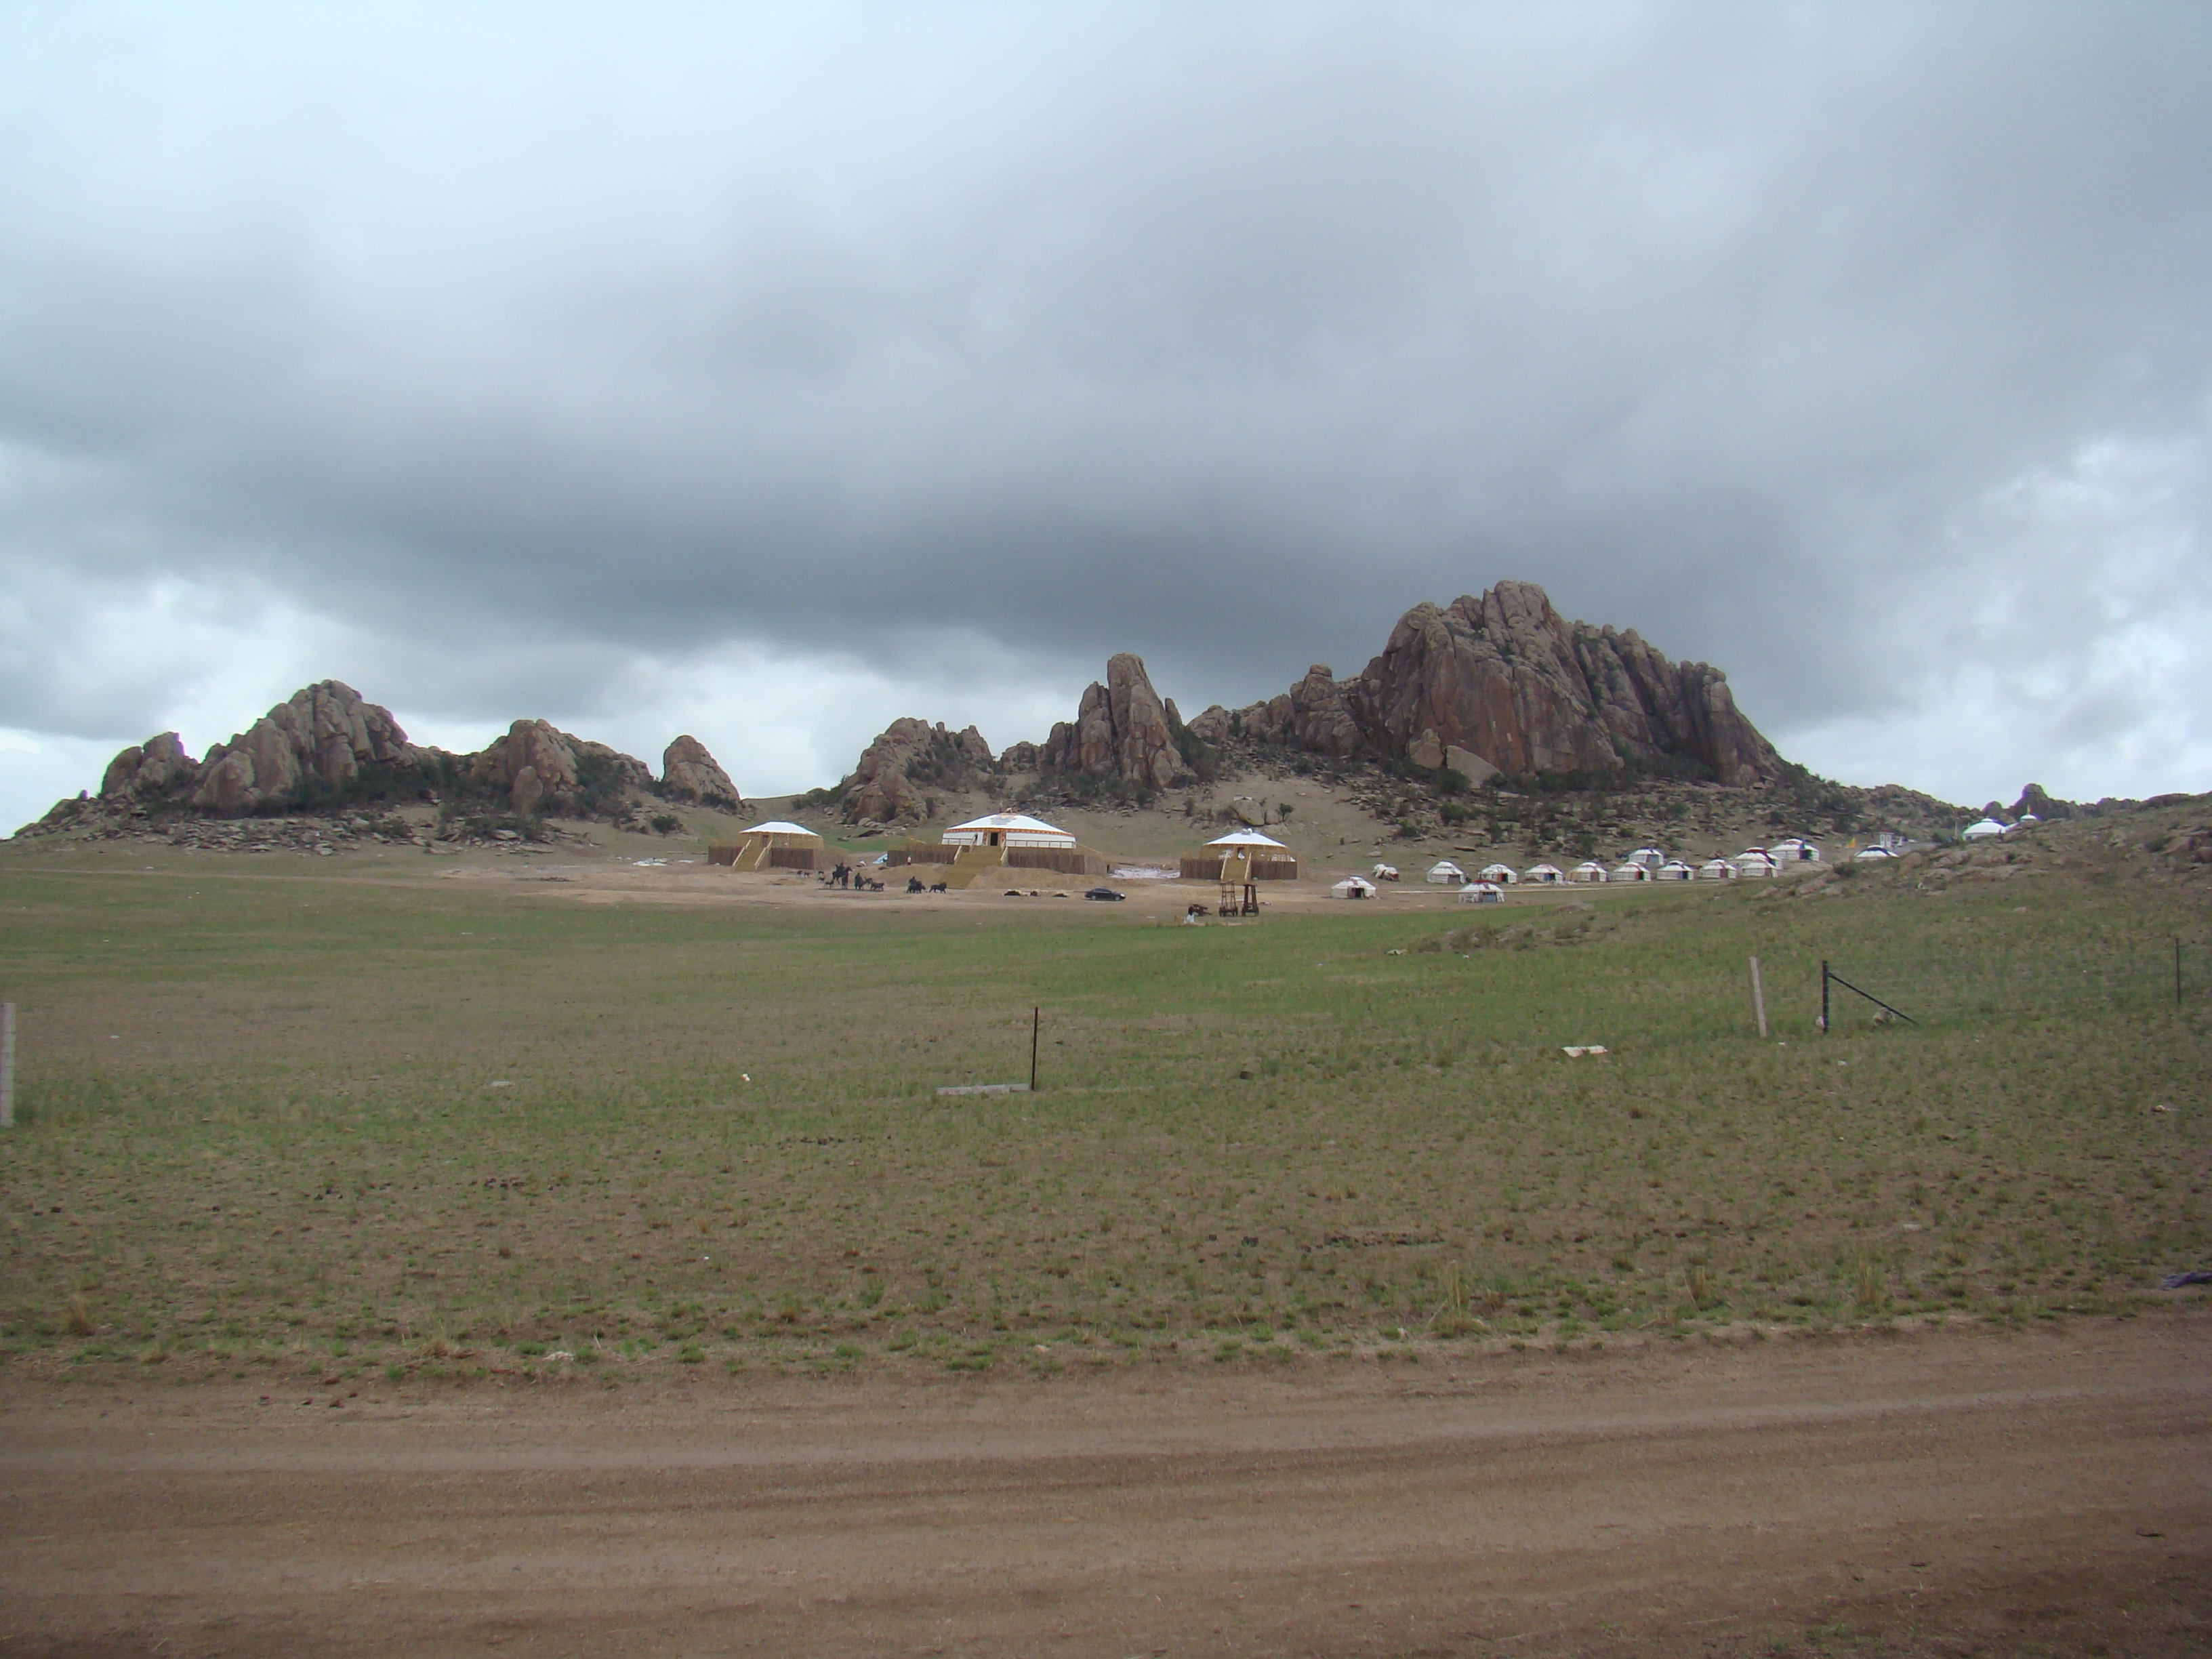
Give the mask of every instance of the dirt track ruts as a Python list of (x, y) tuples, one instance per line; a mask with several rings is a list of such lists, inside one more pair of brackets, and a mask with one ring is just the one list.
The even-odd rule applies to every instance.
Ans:
[(1284, 1374), (1141, 1371), (1052, 1379), (726, 1379), (393, 1394), (299, 1389), (261, 1403), (258, 1384), (8, 1385), (0, 1389), (0, 1653), (1246, 1654), (1771, 1653), (1780, 1639), (1801, 1651), (2203, 1653), (2212, 1642), (2212, 1319), (2196, 1314), (2013, 1334), (1950, 1333), (1340, 1369), (1318, 1361)]

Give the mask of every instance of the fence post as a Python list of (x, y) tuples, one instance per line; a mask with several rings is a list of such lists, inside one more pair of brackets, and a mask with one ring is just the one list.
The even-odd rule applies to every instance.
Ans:
[(15, 1039), (15, 1008), (12, 1002), (0, 1003), (0, 1128), (14, 1127), (14, 1086)]
[(1759, 959), (1754, 955), (1749, 958), (1752, 992), (1759, 1035), (1761, 1040), (1768, 1038), (1768, 1025), (1764, 1001)]
[(1036, 1091), (1038, 1057), (1038, 1043), (1041, 1018), (1041, 1006), (1033, 1006), (1032, 1042), (1031, 1064), (1030, 1073), (1029, 1090), (1033, 1095)]
[(1820, 1030), (1825, 1034), (1829, 1030), (1830, 1001), (1829, 981), (1830, 978), (1829, 963), (1825, 958), (1821, 963)]

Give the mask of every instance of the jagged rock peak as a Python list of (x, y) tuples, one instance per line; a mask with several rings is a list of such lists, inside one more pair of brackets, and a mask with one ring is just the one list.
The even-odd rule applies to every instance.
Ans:
[(733, 782), (702, 742), (689, 734), (678, 736), (665, 750), (660, 788), (663, 794), (733, 811), (739, 810), (742, 800)]
[(1536, 584), (1510, 580), (1443, 607), (1424, 602), (1402, 616), (1380, 654), (1354, 679), (1340, 683), (1319, 664), (1285, 695), (1231, 716), (1207, 710), (1193, 730), (1239, 723), (1247, 734), (1338, 755), (1370, 754), (1409, 759), (1420, 765), (1453, 764), (1477, 781), (1494, 771), (1519, 775), (1611, 772), (1678, 759), (1700, 763), (1723, 782), (1746, 784), (1779, 775), (1782, 759), (1736, 708), (1723, 672), (1703, 663), (1673, 664), (1631, 631), (1565, 621)]
[(1166, 707), (1153, 689), (1141, 659), (1124, 652), (1109, 659), (1105, 683), (1093, 682), (1084, 692), (1074, 723), (1057, 722), (1038, 752), (1038, 763), (1048, 769), (1124, 781), (1150, 788), (1166, 787), (1183, 768)]
[(960, 790), (980, 784), (999, 767), (980, 732), (973, 725), (954, 734), (941, 722), (933, 726), (913, 716), (896, 719), (867, 746), (851, 774), (840, 784), (843, 822), (914, 823), (928, 815), (928, 789)]

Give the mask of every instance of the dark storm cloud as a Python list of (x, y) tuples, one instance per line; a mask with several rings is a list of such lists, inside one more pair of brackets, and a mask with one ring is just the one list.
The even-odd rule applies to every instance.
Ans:
[(1108, 650), (1138, 648), (1184, 705), (1265, 696), (1317, 657), (1356, 668), (1405, 606), (1518, 574), (1545, 581), (1563, 608), (1727, 665), (1755, 717), (1788, 740), (1856, 708), (1905, 722), (1969, 694), (2040, 714), (2059, 750), (2125, 744), (2160, 713), (2099, 654), (2203, 656), (2212, 596), (2200, 550), (2212, 246), (2212, 15), (2191, 7), (822, 9), (567, 12), (17, 8), (0, 13), (0, 538), (15, 595), (0, 615), (0, 726), (133, 736), (155, 720), (171, 658), (129, 637), (155, 625), (134, 594), (182, 592), (210, 629), (344, 632), (350, 659), (411, 677), (371, 694), (476, 719), (564, 685), (572, 708), (619, 705), (635, 667), (761, 648), (811, 661), (830, 687), (859, 664), (906, 684), (957, 682), (983, 653), (1011, 679), (1080, 685)]

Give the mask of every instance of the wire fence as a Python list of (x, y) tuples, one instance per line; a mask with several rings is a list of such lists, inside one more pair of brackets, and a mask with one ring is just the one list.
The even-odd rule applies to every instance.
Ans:
[(1864, 957), (1821, 963), (1820, 977), (1822, 1030), (1895, 1022), (1929, 1024), (2051, 1012), (2140, 1009), (2212, 998), (2212, 943), (2178, 939), (2165, 943), (2071, 951)]

